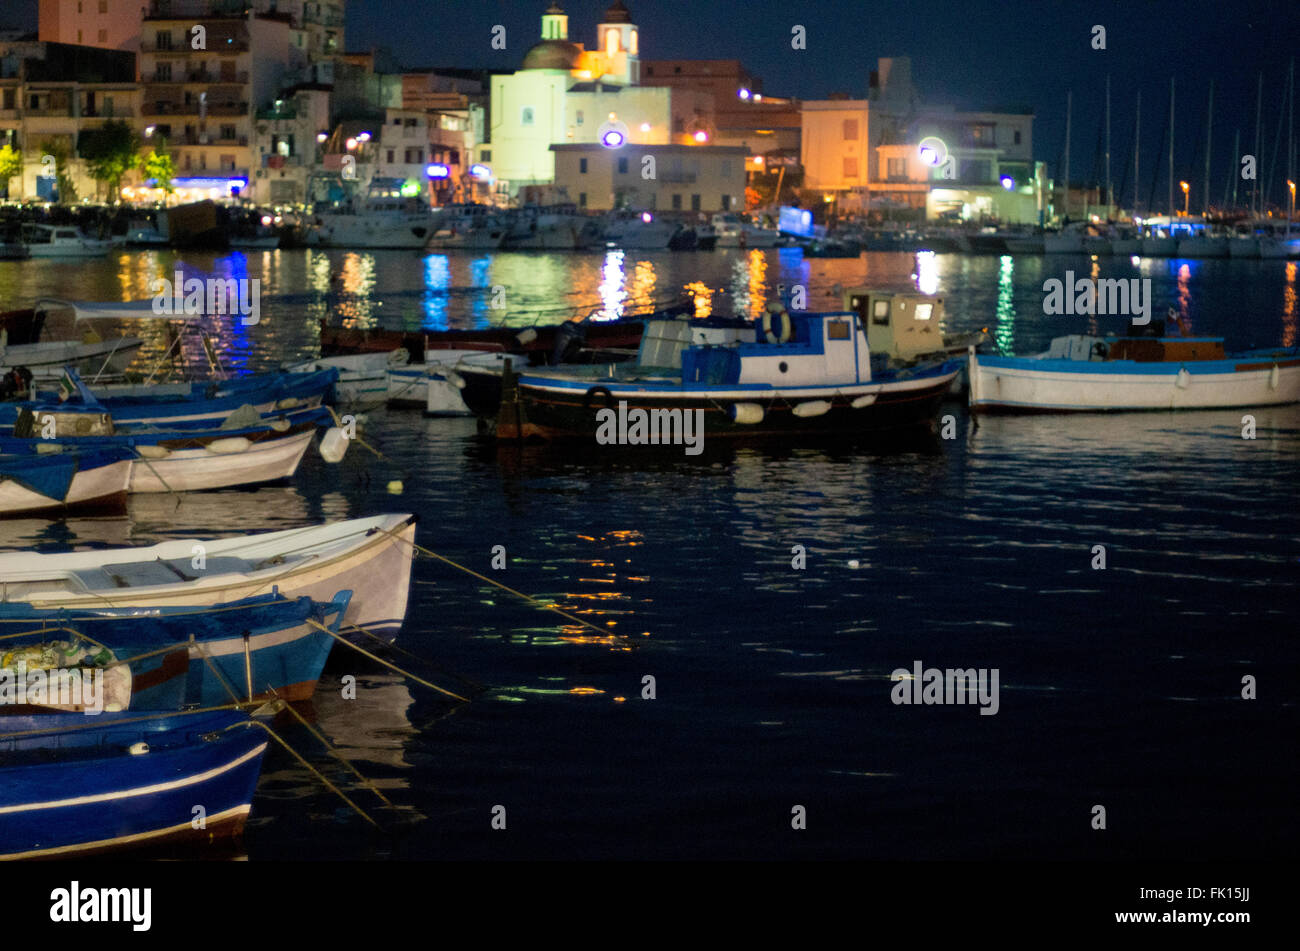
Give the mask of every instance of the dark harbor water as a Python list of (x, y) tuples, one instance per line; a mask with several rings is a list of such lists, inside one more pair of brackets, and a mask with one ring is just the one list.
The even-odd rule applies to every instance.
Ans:
[[(307, 714), (400, 809), (390, 814), (363, 790), (354, 797), (387, 827), (374, 833), (281, 751), (269, 752), (244, 844), (251, 859), (676, 858), (1282, 858), (1296, 854), (1297, 606), (1300, 589), (1300, 407), (1255, 410), (1257, 439), (1241, 439), (1242, 412), (982, 419), (977, 427), (955, 403), (956, 439), (916, 438), (889, 445), (706, 447), (705, 453), (570, 446), (498, 447), (477, 438), (474, 422), (395, 410), (373, 412), (364, 434), (390, 461), (377, 461), (358, 446), (335, 468), (310, 453), (292, 484), (252, 490), (131, 498), (127, 517), (0, 521), (0, 546), (136, 545), (168, 538), (275, 529), (390, 510), (418, 512), (421, 545), (607, 629), (601, 637), (433, 560), (417, 559), (406, 628), (391, 659), (454, 690), (467, 678), (489, 689), (459, 707), (360, 658), (337, 655)], [(231, 365), (253, 369), (313, 353), (319, 318), (435, 327), (488, 324), (492, 286), (504, 285), (513, 325), (567, 309), (672, 300), (689, 283), (712, 289), (716, 310), (753, 313), (780, 283), (809, 286), (811, 307), (829, 307), (835, 284), (919, 282), (946, 295), (949, 330), (986, 328), (1005, 352), (1029, 352), (1089, 321), (1042, 315), (1042, 281), (1065, 273), (1151, 278), (1156, 316), (1175, 306), (1197, 333), (1226, 335), (1230, 349), (1296, 343), (1296, 262), (1117, 260), (887, 255), (812, 262), (786, 251), (642, 256), (287, 253), (185, 257), (188, 268), (263, 279), (262, 324), (223, 330), (220, 347)], [(46, 296), (104, 300), (148, 297), (150, 279), (173, 270), (172, 254), (133, 253), (90, 264), (0, 262), (0, 311)], [(998, 669), (1000, 707), (894, 705), (890, 673), (919, 661), (926, 667)], [(298, 726), (283, 731), (337, 782), (348, 781)], [(505, 546), (509, 569), (491, 571), (492, 546)], [(358, 676), (357, 700), (340, 696), (344, 675)], [(1241, 700), (1244, 676), (1256, 678), (1259, 699)], [(807, 830), (791, 829), (794, 806), (806, 808)], [(506, 831), (490, 826), (496, 805), (506, 807)], [(1092, 829), (1094, 806), (1106, 807), (1106, 830)], [(794, 545), (805, 546), (806, 568), (792, 568)], [(644, 677), (654, 677), (655, 700), (642, 699)]]

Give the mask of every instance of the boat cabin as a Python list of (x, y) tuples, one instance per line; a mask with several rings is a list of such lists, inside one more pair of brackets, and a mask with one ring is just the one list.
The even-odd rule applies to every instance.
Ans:
[(760, 334), (752, 341), (719, 346), (710, 344), (689, 346), (681, 354), (682, 384), (768, 384), (774, 386), (798, 386), (859, 383), (871, 381), (870, 357), (867, 342), (851, 312), (817, 313), (796, 312), (789, 315), (793, 337), (786, 343), (770, 343)]
[(944, 350), (944, 337), (940, 326), (943, 314), (943, 298), (917, 292), (883, 291), (867, 287), (856, 287), (843, 290), (842, 299), (844, 308), (856, 314), (867, 333), (867, 344), (873, 354), (887, 354), (896, 360), (906, 362)]
[(1226, 359), (1223, 338), (1172, 338), (1141, 336), (1116, 337), (1075, 334), (1054, 338), (1047, 351), (1039, 355), (1039, 359), (1053, 359), (1087, 361), (1104, 361), (1127, 360), (1146, 363), (1155, 362), (1182, 362)]

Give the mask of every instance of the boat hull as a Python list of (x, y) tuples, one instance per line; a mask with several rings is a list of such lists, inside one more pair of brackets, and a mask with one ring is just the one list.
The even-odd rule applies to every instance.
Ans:
[(296, 471), (315, 434), (315, 424), (309, 424), (301, 431), (277, 438), (255, 440), (245, 451), (234, 453), (216, 453), (205, 446), (173, 449), (169, 455), (162, 459), (139, 458), (132, 464), (129, 488), (130, 493), (158, 493), (172, 491), (200, 491), (258, 484), (290, 478)]
[[(412, 515), (389, 515), (357, 520), (353, 522), (224, 539), (172, 541), (149, 547), (66, 554), (0, 553), (0, 600), (31, 602), (34, 606), (91, 609), (99, 607), (156, 607), (168, 605), (214, 605), (264, 594), (275, 587), (286, 597), (308, 596), (317, 601), (331, 601), (340, 590), (354, 591), (343, 624), (361, 626), (387, 642), (395, 638), (405, 617), (414, 552), (415, 524)], [(141, 580), (123, 587), (112, 576), (129, 574), (132, 569), (160, 562), (171, 567), (172, 581)], [(241, 564), (223, 570), (220, 559), (238, 553)], [(280, 552), (310, 552), (294, 561), (284, 559)], [(370, 639), (343, 629), (341, 634), (363, 643)], [(255, 554), (263, 560), (250, 567), (241, 561)], [(205, 560), (205, 570), (192, 567), (200, 554)], [(347, 537), (337, 538), (337, 530), (347, 527)]]
[[(201, 844), (240, 834), (250, 809), (268, 739), (241, 714), (226, 712), (120, 723), (133, 715), (99, 714), (91, 729), (71, 730), (88, 724), (84, 714), (5, 718), (4, 731), (44, 730), (40, 735), (0, 739), (0, 748), (8, 753), (0, 782), (0, 859), (59, 858), (151, 846), (173, 841)], [(55, 759), (50, 762), (14, 762), (42, 750)], [(196, 829), (194, 804), (203, 804), (204, 822)], [(148, 750), (133, 754), (128, 748), (143, 741)]]
[(1010, 413), (1143, 411), (1228, 408), (1287, 404), (1300, 401), (1300, 355), (1292, 352), (1281, 356), (1242, 354), (1237, 359), (1157, 363), (1118, 361), (1048, 360), (971, 354), (969, 403), (973, 411)]
[[(778, 391), (757, 387), (752, 389), (720, 387), (707, 392), (683, 389), (649, 392), (640, 388), (594, 383), (605, 392), (589, 396), (593, 387), (586, 383), (567, 385), (522, 376), (518, 383), (521, 418), (517, 424), (498, 417), (497, 436), (502, 439), (538, 437), (547, 439), (578, 438), (595, 440), (602, 421), (599, 411), (609, 407), (618, 418), (625, 411), (701, 411), (705, 439), (840, 436), (904, 429), (931, 425), (961, 367), (954, 361), (946, 362), (943, 370), (900, 382), (800, 387)], [(741, 422), (736, 405), (762, 407), (762, 420), (752, 423)], [(815, 415), (801, 415), (798, 408), (828, 402), (829, 408)]]
[[(56, 511), (61, 512), (71, 508), (119, 508), (124, 505), (133, 461), (127, 451), (90, 454), (101, 458), (94, 464), (84, 466), (79, 462), (64, 492), (50, 494), (40, 491), (30, 482), (19, 481), (5, 472), (6, 466), (0, 462), (0, 517)], [(40, 462), (51, 465), (67, 464), (66, 460), (48, 457)]]

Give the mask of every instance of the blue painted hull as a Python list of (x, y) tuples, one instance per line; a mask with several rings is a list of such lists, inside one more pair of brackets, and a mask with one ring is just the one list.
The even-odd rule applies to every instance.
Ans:
[[(200, 844), (240, 833), (248, 816), (268, 738), (247, 716), (232, 711), (142, 720), (130, 714), (66, 715), (0, 718), (0, 859), (51, 858), (157, 845), (174, 840)], [(40, 730), (38, 735), (13, 737), (13, 733)], [(130, 752), (137, 743), (147, 744), (147, 751)]]
[[(182, 703), (209, 706), (248, 700), (250, 683), (254, 700), (275, 695), (290, 701), (310, 699), (335, 639), (307, 622), (313, 621), (337, 633), (351, 596), (346, 590), (326, 605), (305, 597), (292, 600), (270, 594), (210, 607), (113, 608), (78, 611), (37, 609), (21, 604), (0, 604), (0, 634), (40, 628), (68, 627), (111, 649), (119, 660), (156, 654), (130, 664), (133, 677), (132, 710), (174, 710)], [(195, 642), (188, 650), (188, 672), (175, 670), (176, 657), (155, 653), (171, 645), (183, 650), (191, 635)], [(4, 640), (10, 647), (72, 637), (65, 631)], [(246, 666), (245, 634), (249, 640)]]
[[(192, 383), (188, 394), (113, 396), (96, 397), (119, 428), (146, 425), (166, 426), (180, 422), (217, 425), (232, 412), (244, 405), (274, 405), (280, 409), (331, 400), (333, 388), (339, 378), (336, 367), (308, 373), (276, 373), (252, 375), (227, 381)], [(39, 401), (19, 403), (0, 403), (0, 427), (12, 427), (22, 409), (59, 405), (57, 393), (41, 392)], [(76, 400), (61, 405), (64, 410), (79, 407), (80, 403)]]

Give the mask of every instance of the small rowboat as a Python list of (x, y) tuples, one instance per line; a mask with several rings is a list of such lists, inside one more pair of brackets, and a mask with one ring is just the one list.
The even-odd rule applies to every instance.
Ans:
[(991, 413), (1139, 411), (1252, 407), (1300, 402), (1300, 348), (1225, 353), (1222, 338), (1165, 338), (1071, 335), (1054, 339), (1049, 350), (1034, 356), (1012, 357), (978, 354), (973, 347), (969, 353), (970, 406), (973, 411)]
[(352, 590), (341, 633), (349, 635), (348, 625), (357, 625), (389, 641), (396, 637), (405, 616), (414, 554), (415, 517), (408, 514), (389, 514), (274, 532), (209, 539), (176, 540), (144, 547), (52, 553), (25, 551), (0, 553), (0, 601), (29, 602), (32, 606), (84, 611), (108, 607), (156, 608), (166, 605), (214, 605), (264, 594), (276, 586), (285, 597), (331, 601), (339, 591)]
[(249, 812), (268, 738), (247, 715), (230, 711), (142, 717), (129, 711), (88, 716), (75, 713), (0, 718), (0, 859), (57, 858), (178, 842), (201, 844), (241, 834)]
[[(129, 665), (131, 675), (130, 708), (134, 710), (176, 709), (182, 703), (210, 706), (239, 701), (269, 699), (272, 691), (284, 701), (306, 700), (311, 697), (335, 639), (319, 627), (338, 633), (352, 592), (341, 591), (327, 604), (304, 597), (288, 600), (276, 592), (209, 607), (180, 606), (67, 609), (43, 609), (24, 604), (0, 604), (0, 654), (29, 645), (48, 643), (54, 630), (58, 638), (74, 647), (84, 645), (111, 651), (116, 661)], [(176, 662), (168, 647), (188, 652), (187, 683), (179, 698), (169, 679)]]
[(127, 447), (105, 446), (54, 454), (38, 454), (24, 449), (16, 454), (0, 455), (0, 517), (31, 513), (62, 512), (70, 508), (120, 507), (125, 503), (135, 453)]

